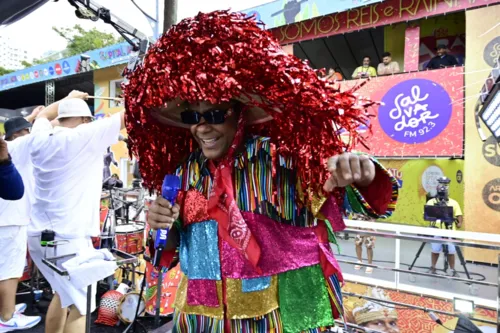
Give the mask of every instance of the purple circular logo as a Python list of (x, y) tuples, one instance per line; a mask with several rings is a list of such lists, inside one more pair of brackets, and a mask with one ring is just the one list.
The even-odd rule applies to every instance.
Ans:
[(393, 87), (386, 93), (382, 99), (383, 104), (379, 108), (378, 117), (381, 127), (386, 134), (393, 139), (399, 142), (411, 144), (426, 142), (432, 139), (441, 133), (447, 126), (452, 114), (452, 107), (450, 97), (444, 88), (435, 82), (425, 79), (412, 79), (400, 83)]

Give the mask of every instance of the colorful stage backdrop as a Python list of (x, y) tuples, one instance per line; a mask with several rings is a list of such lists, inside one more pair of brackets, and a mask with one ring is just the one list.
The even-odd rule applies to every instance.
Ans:
[[(450, 188), (450, 196), (458, 202), (463, 209), (464, 205), (464, 177), (463, 172), (464, 160), (447, 160), (443, 159), (429, 160), (419, 160), (385, 160), (381, 161), (383, 164), (398, 181), (400, 186), (400, 193), (396, 209), (393, 215), (388, 219), (380, 220), (380, 222), (395, 222), (418, 226), (428, 226), (428, 222), (423, 220), (423, 207), (426, 202), (426, 197), (427, 193), (435, 193), (437, 182), (437, 178), (444, 176), (448, 177), (451, 181)], [(465, 219), (465, 226), (469, 222)]]
[[(349, 322), (356, 323), (375, 330), (385, 332), (416, 333), (440, 333), (449, 332), (430, 319), (427, 313), (420, 311), (399, 307), (395, 309), (383, 303), (373, 302), (367, 302), (361, 299), (352, 297), (344, 297), (344, 302), (347, 318)], [(342, 290), (349, 292), (390, 301), (400, 302), (417, 306), (435, 309), (448, 312), (453, 312), (453, 304), (443, 300), (424, 297), (406, 293), (389, 290), (377, 289), (359, 284), (347, 283)], [(478, 307), (476, 307), (474, 317), (485, 320), (496, 321), (496, 311)], [(439, 315), (439, 317), (445, 326), (453, 329), (456, 325), (457, 319), (451, 316)], [(496, 328), (492, 326), (476, 322), (475, 324), (483, 332), (491, 333), (496, 332)], [(388, 324), (391, 329), (385, 328), (387, 327), (381, 323)]]
[[(355, 148), (379, 157), (410, 157), (463, 156), (463, 106), (461, 102), (463, 95), (463, 71), (461, 67), (431, 71), (418, 72), (379, 77), (372, 79), (358, 91), (359, 95), (369, 96), (372, 100), (381, 101), (382, 105), (372, 108), (371, 112), (375, 117), (371, 121), (373, 135), (364, 130), (370, 150), (366, 150), (361, 144)], [(345, 81), (342, 88), (352, 87), (360, 82), (357, 81)]]
[[(499, 6), (483, 8), (466, 12), (466, 52), (467, 56), (465, 80), (466, 86), (466, 109), (465, 182), (466, 186), (465, 197), (465, 218), (467, 219), (466, 230), (470, 231), (499, 234), (500, 230), (500, 150), (488, 130), (483, 125), (483, 129), (489, 138), (485, 143), (481, 141), (476, 127), (475, 114), (475, 105), (478, 98), (478, 94), (499, 55), (500, 45), (500, 27), (498, 21)], [(498, 252), (468, 249), (465, 255), (468, 260), (474, 260), (498, 263)], [(496, 26), (496, 28), (487, 33), (487, 31)]]

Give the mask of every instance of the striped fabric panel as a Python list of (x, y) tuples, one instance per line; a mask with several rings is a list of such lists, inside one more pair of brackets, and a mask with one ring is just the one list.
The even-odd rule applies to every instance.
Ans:
[(175, 311), (173, 320), (174, 324), (173, 333), (224, 333), (224, 321), (209, 317), (206, 316), (187, 314)]
[[(292, 159), (279, 156), (273, 157), (270, 139), (265, 137), (254, 137), (245, 142), (245, 150), (235, 158), (234, 167), (235, 198), (238, 206), (242, 211), (253, 212), (266, 215), (278, 222), (299, 226), (314, 226), (314, 216), (308, 212), (306, 208), (298, 205), (297, 200), (299, 195), (296, 183), (296, 173), (292, 168)], [(199, 150), (189, 156), (188, 160), (178, 168), (176, 174), (181, 178), (183, 191), (193, 187), (208, 197), (212, 184), (212, 178), (206, 165), (206, 160)]]
[(276, 310), (272, 312), (261, 317), (251, 319), (231, 320), (231, 333), (260, 333), (275, 332), (279, 333), (283, 332), (283, 328), (279, 311)]
[[(391, 200), (385, 213), (385, 214), (380, 215), (372, 209), (372, 208), (359, 191), (355, 187), (351, 185), (350, 187), (354, 193), (357, 200), (364, 208), (365, 212), (356, 212), (357, 213), (367, 214), (372, 217), (377, 218), (387, 218), (391, 216), (396, 207), (397, 200), (398, 196), (399, 186), (397, 179), (390, 174), (387, 169), (380, 164), (375, 158), (371, 158), (375, 165), (390, 178), (392, 186), (392, 191)], [(349, 198), (351, 206), (354, 204), (351, 198)]]
[[(204, 316), (191, 314), (187, 314), (176, 312), (174, 315), (174, 326), (173, 333), (224, 333), (224, 324), (223, 320), (219, 320)], [(279, 309), (260, 317), (249, 319), (231, 320), (231, 333), (284, 333)], [(310, 329), (300, 333), (319, 333), (328, 330), (324, 327)]]
[(344, 311), (343, 310), (343, 300), (340, 283), (336, 275), (333, 275), (326, 279), (329, 294), (339, 314), (343, 315)]

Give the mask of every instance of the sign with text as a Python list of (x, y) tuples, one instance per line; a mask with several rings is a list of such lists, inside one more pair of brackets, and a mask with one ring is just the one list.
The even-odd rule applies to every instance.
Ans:
[(329, 0), (274, 0), (256, 7), (241, 11), (248, 15), (253, 15), (260, 21), (265, 22), (266, 29), (270, 29), (294, 23), (311, 19), (333, 13), (341, 12), (350, 9), (383, 1), (384, 0), (337, 0), (333, 1)]
[[(497, 37), (500, 33), (497, 8), (486, 7), (466, 12), (466, 38), (467, 70), (464, 76), (467, 83), (465, 87), (465, 115), (467, 120), (465, 124), (466, 130), (464, 183), (466, 188), (465, 195), (464, 220), (474, 222), (465, 224), (466, 231), (494, 234), (500, 234), (499, 214), (500, 210), (500, 150), (495, 139), (491, 137), (483, 142), (480, 137), (474, 120), (476, 112), (476, 103), (478, 99), (478, 87), (471, 83), (478, 82), (484, 82), (490, 72), (484, 70), (494, 65), (493, 59), (500, 51), (500, 41)], [(465, 259), (477, 262), (498, 263), (498, 251), (466, 248), (464, 252)], [(483, 126), (485, 133), (490, 132)]]
[(112, 66), (119, 64), (127, 63), (129, 56), (132, 51), (131, 47), (127, 42), (118, 44), (99, 49), (86, 52), (85, 54), (74, 56), (45, 64), (32, 67), (11, 73), (6, 75), (0, 76), (0, 91), (6, 90), (38, 82), (62, 78), (63, 77)]
[(340, 12), (323, 16), (309, 20), (286, 25), (272, 30), (273, 34), (281, 43), (285, 44), (356, 31), (369, 28), (425, 18), (431, 16), (488, 5), (499, 4), (500, 0), (413, 0), (409, 1), (397, 0), (388, 0), (381, 3), (377, 3), (362, 7), (352, 8), (348, 11)]
[[(460, 67), (429, 71), (409, 73), (373, 78), (356, 93), (382, 103), (369, 111), (376, 117), (371, 119), (372, 133), (364, 132), (365, 138), (370, 150), (366, 150), (361, 144), (355, 148), (379, 157), (411, 157), (462, 156), (464, 132), (463, 127), (463, 106), (462, 101), (463, 71)], [(357, 81), (347, 81), (343, 83), (343, 89), (354, 86)]]
[(408, 72), (413, 71), (417, 71), (419, 68), (419, 55), (420, 33), (420, 26), (414, 26), (412, 27), (407, 27), (405, 31), (404, 61), (404, 71)]

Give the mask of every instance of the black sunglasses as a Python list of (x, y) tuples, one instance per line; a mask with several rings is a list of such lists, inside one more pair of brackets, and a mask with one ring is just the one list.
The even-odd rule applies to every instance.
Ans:
[(199, 123), (203, 117), (207, 124), (223, 124), (228, 116), (230, 116), (232, 109), (230, 108), (228, 109), (215, 109), (207, 111), (203, 113), (198, 112), (193, 110), (187, 109), (181, 113), (181, 119), (182, 123), (190, 125), (200, 124)]

